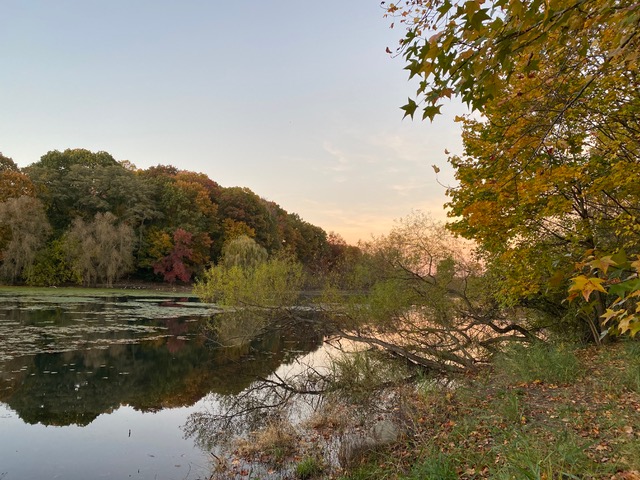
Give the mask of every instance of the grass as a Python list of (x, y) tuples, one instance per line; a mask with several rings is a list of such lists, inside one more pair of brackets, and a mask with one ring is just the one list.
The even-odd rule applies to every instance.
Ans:
[(19, 286), (8, 286), (0, 285), (0, 295), (6, 295), (50, 296), (62, 297), (67, 296), (90, 297), (100, 297), (125, 296), (135, 297), (138, 296), (162, 296), (173, 297), (177, 296), (186, 297), (195, 297), (191, 292), (191, 290), (184, 287), (173, 287), (162, 284), (157, 285), (153, 284), (141, 284), (140, 286), (134, 285), (129, 288), (124, 288), (117, 286), (112, 288), (100, 287), (80, 287), (76, 286), (70, 287), (41, 287)]
[(323, 465), (321, 461), (317, 457), (313, 456), (307, 456), (302, 459), (296, 466), (295, 471), (296, 477), (302, 480), (306, 480), (316, 478), (322, 473), (323, 469)]
[(629, 341), (605, 346), (576, 349), (564, 346), (535, 345), (529, 348), (517, 347), (495, 358), (492, 367), (458, 380), (454, 389), (442, 387), (435, 383), (423, 382), (407, 393), (412, 403), (412, 434), (407, 442), (366, 458), (363, 463), (340, 477), (344, 480), (385, 479), (547, 479), (589, 479), (640, 480), (640, 343)]
[(520, 382), (529, 382), (538, 381), (548, 383), (563, 383), (576, 381), (583, 372), (572, 347), (561, 345), (554, 345), (542, 343), (538, 343), (529, 346), (515, 345), (495, 358), (494, 364), (496, 368), (496, 373), (515, 383)]

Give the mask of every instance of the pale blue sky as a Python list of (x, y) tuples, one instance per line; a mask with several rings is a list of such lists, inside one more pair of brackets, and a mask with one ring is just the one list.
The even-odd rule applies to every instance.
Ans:
[(0, 0), (0, 150), (23, 167), (36, 161), (49, 150), (73, 148), (108, 151), (118, 160), (129, 160), (142, 169), (160, 163), (205, 173), (223, 186), (245, 186), (328, 231), (336, 231), (352, 242), (388, 231), (393, 221), (419, 208), (443, 219), (444, 188), (437, 184), (431, 164), (441, 166), (440, 182), (452, 182), (443, 149), (460, 152), (459, 126), (451, 118), (465, 109), (452, 103), (434, 123), (403, 120), (400, 107), (417, 86), (409, 81), (401, 58), (392, 59), (384, 52), (387, 46), (394, 49), (402, 32), (390, 29), (377, 0), (274, 1), (52, 0)]

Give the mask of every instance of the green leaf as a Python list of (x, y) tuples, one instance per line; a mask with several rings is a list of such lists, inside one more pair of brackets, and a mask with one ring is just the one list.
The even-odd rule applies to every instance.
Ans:
[(472, 26), (475, 30), (481, 30), (483, 26), (483, 22), (492, 18), (487, 14), (487, 9), (481, 9), (474, 14), (470, 22)]
[(436, 115), (440, 114), (441, 105), (437, 105), (439, 106), (429, 106), (424, 108), (423, 110), (423, 114), (422, 118), (423, 120), (427, 118), (429, 118), (431, 122), (432, 121)]
[(408, 100), (408, 104), (400, 108), (405, 112), (405, 113), (403, 117), (409, 116), (413, 119), (415, 111), (416, 111), (418, 105), (417, 104), (413, 99), (409, 98)]
[(449, 11), (453, 5), (452, 4), (449, 0), (445, 0), (436, 11), (440, 14), (438, 18), (439, 19), (446, 15)]
[(617, 296), (624, 299), (629, 295), (627, 294), (640, 290), (640, 279), (634, 278), (618, 283), (614, 284), (609, 287), (609, 293)]
[(628, 261), (627, 256), (625, 250), (622, 249), (610, 257), (613, 262), (617, 265), (623, 265), (627, 263)]

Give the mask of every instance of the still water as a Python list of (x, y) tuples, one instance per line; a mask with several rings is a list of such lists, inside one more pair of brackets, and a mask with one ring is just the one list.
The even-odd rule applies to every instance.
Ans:
[(266, 377), (298, 356), (316, 349), (321, 342), (317, 337), (303, 338), (290, 332), (274, 332), (235, 349), (221, 348), (202, 325), (219, 313), (215, 306), (202, 304), (187, 296), (88, 290), (22, 289), (0, 289), (0, 480), (89, 479), (209, 479), (211, 455), (183, 433), (188, 417), (211, 404), (211, 399), (240, 394), (257, 376)]

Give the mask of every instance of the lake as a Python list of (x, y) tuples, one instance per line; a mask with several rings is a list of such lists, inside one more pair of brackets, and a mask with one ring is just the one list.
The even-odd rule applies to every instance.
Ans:
[(258, 377), (266, 377), (306, 353), (314, 351), (322, 344), (319, 336), (274, 330), (237, 348), (222, 348), (203, 326), (220, 312), (215, 306), (203, 304), (188, 295), (131, 291), (1, 288), (0, 293), (0, 480), (57, 479), (204, 479), (210, 476), (212, 457), (202, 443), (185, 436), (184, 426), (190, 416), (210, 407), (217, 399), (238, 395)]

